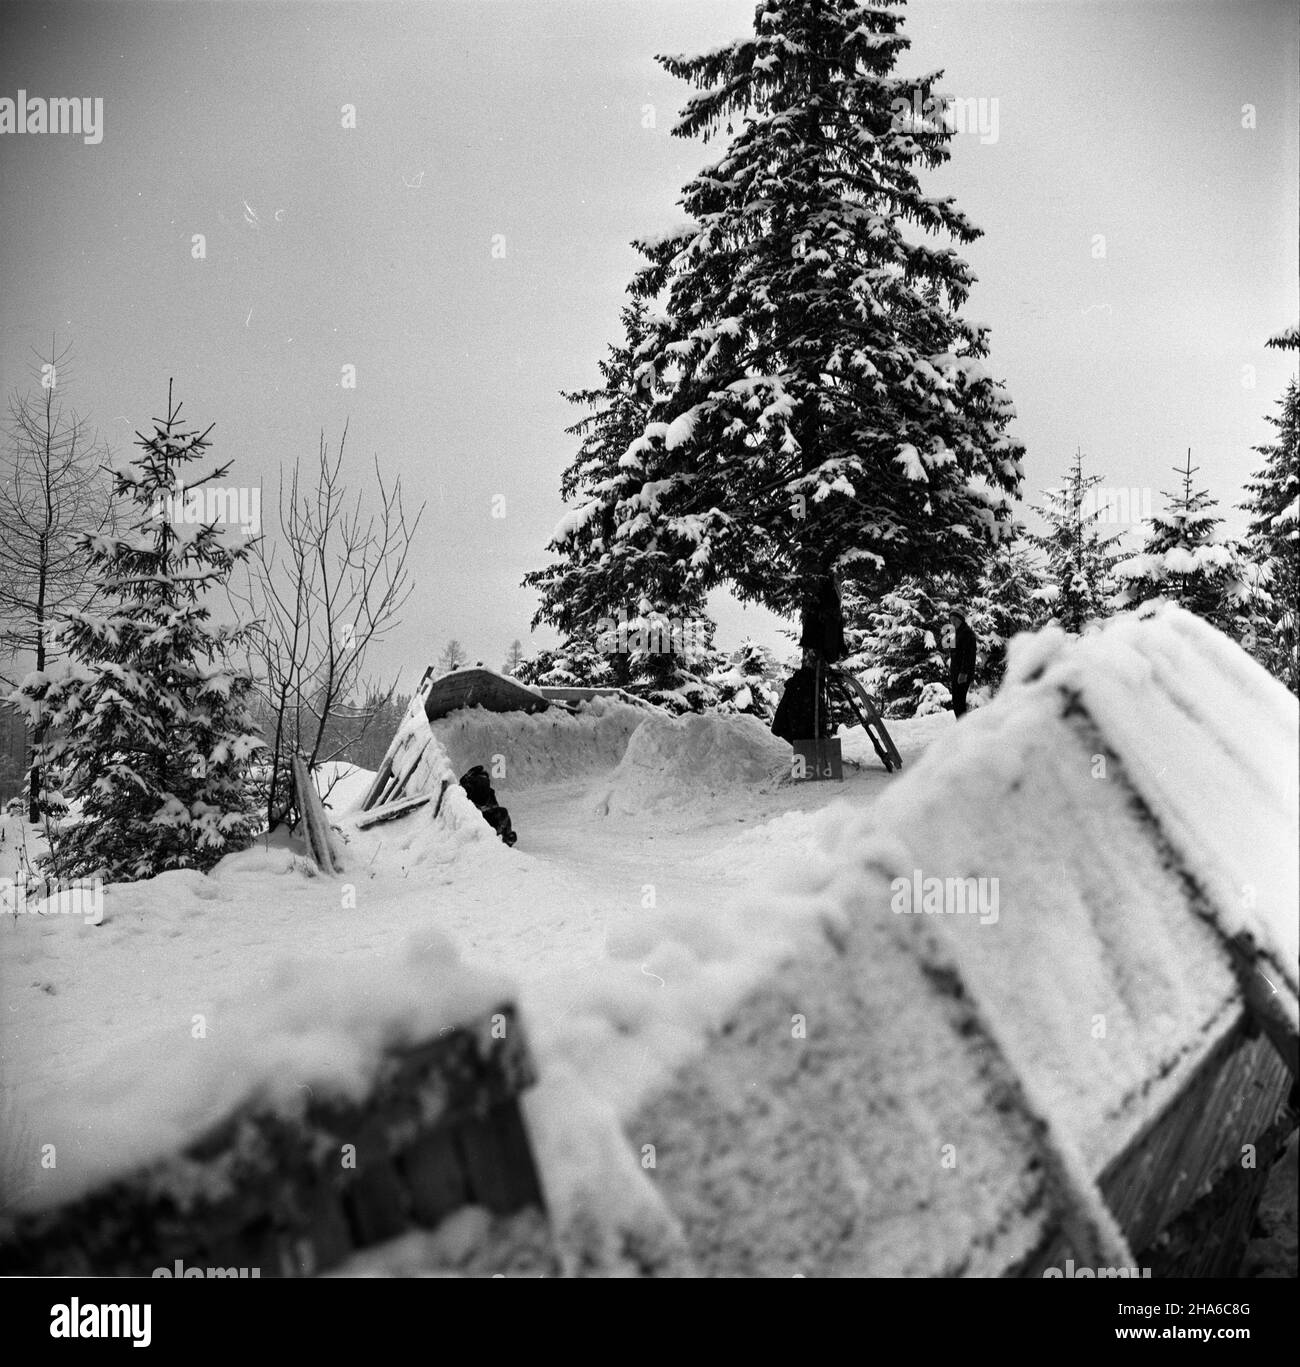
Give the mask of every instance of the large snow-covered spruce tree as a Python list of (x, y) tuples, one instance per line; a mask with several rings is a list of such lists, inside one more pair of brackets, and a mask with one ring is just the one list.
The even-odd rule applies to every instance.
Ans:
[(1047, 500), (1038, 510), (1048, 525), (1047, 531), (1033, 538), (1046, 560), (1043, 586), (1035, 592), (1062, 629), (1079, 635), (1090, 622), (1109, 616), (1114, 589), (1112, 573), (1118, 552), (1116, 545), (1119, 533), (1103, 534), (1097, 525), (1103, 514), (1092, 491), (1101, 481), (1100, 475), (1084, 476), (1082, 451), (1077, 451), (1062, 488), (1047, 491)]
[[(1250, 517), (1247, 539), (1252, 561), (1259, 568), (1266, 593), (1258, 606), (1255, 636), (1257, 657), (1294, 692), (1300, 693), (1300, 633), (1297, 629), (1297, 615), (1300, 611), (1300, 381), (1293, 377), (1279, 403), (1279, 413), (1267, 419), (1277, 430), (1277, 441), (1253, 448), (1265, 461), (1246, 485), (1248, 496), (1241, 505)], [(1295, 329), (1291, 329), (1289, 345), (1295, 346)]]
[(647, 375), (638, 373), (636, 354), (647, 338), (646, 308), (643, 302), (634, 302), (622, 309), (623, 342), (612, 345), (598, 364), (603, 383), (598, 387), (565, 393), (564, 398), (586, 412), (567, 432), (581, 442), (576, 456), (561, 477), (561, 494), (565, 501), (577, 503), (562, 520), (550, 545), (557, 557), (553, 564), (525, 576), (524, 584), (538, 590), (541, 601), (532, 623), (547, 622), (568, 638), (594, 635), (597, 620), (627, 612), (629, 592), (636, 604), (653, 575), (650, 566), (642, 566), (642, 583), (634, 584), (621, 570), (613, 501), (606, 497), (617, 481), (620, 457), (643, 431), (652, 407)]
[(704, 590), (668, 554), (626, 555), (636, 548), (621, 539), (612, 501), (597, 501), (617, 484), (621, 456), (644, 430), (652, 409), (647, 374), (635, 360), (649, 333), (645, 303), (636, 300), (623, 309), (624, 341), (599, 362), (603, 386), (566, 394), (566, 398), (587, 411), (568, 431), (580, 440), (579, 452), (562, 477), (561, 492), (566, 501), (580, 500), (577, 510), (566, 515), (551, 545), (557, 559), (525, 577), (525, 584), (539, 590), (541, 600), (532, 625), (544, 622), (558, 629), (564, 641), (530, 672), (534, 682), (618, 685), (678, 712), (703, 709), (716, 697), (706, 678), (717, 661), (712, 649), (714, 626), (706, 610)]
[(241, 642), (240, 630), (214, 624), (205, 598), (223, 585), (249, 546), (227, 542), (217, 524), (186, 520), (205, 484), (224, 475), (229, 463), (202, 474), (191, 469), (205, 458), (209, 431), (182, 430), (169, 385), (168, 410), (129, 465), (113, 470), (114, 533), (85, 536), (91, 571), (103, 584), (95, 611), (67, 611), (60, 634), (70, 659), (58, 670), (28, 675), (21, 692), (31, 712), (43, 709), (55, 734), (50, 756), (65, 800), (77, 813), (58, 827), (53, 850), (58, 877), (128, 881), (179, 868), (208, 869), (223, 855), (248, 843), (255, 829), (246, 785), (250, 760), (262, 746), (248, 708), (253, 679), (230, 661)]
[(615, 677), (611, 657), (601, 654), (589, 638), (582, 636), (572, 636), (560, 646), (541, 649), (533, 657), (525, 657), (516, 668), (513, 676), (521, 682), (532, 685), (600, 687), (623, 686), (625, 681)]
[(1182, 489), (1176, 493), (1166, 493), (1167, 509), (1153, 516), (1143, 550), (1115, 564), (1114, 575), (1120, 586), (1113, 604), (1121, 610), (1136, 608), (1150, 602), (1174, 602), (1237, 639), (1244, 636), (1255, 596), (1251, 573), (1242, 546), (1217, 534), (1222, 520), (1214, 511), (1216, 503), (1206, 490), (1195, 490), (1190, 450), (1185, 467), (1174, 469), (1182, 478)]
[(940, 72), (909, 80), (892, 75), (897, 57), (908, 45), (894, 4), (859, 6), (844, 0), (761, 0), (752, 35), (703, 56), (660, 58), (668, 71), (698, 87), (674, 132), (681, 137), (733, 135), (720, 158), (686, 185), (681, 202), (690, 222), (640, 247), (647, 259), (631, 290), (645, 304), (640, 337), (620, 360), (636, 399), (629, 412), (606, 420), (599, 462), (573, 466), (566, 490), (575, 505), (552, 543), (587, 566), (577, 585), (608, 577), (640, 587), (651, 601), (664, 574), (682, 596), (726, 582), (740, 595), (810, 624), (824, 579), (833, 570), (875, 595), (921, 567), (973, 574), (1008, 514), (1021, 477), (1020, 448), (1003, 430), (1013, 411), (985, 366), (987, 335), (958, 316), (973, 278), (950, 244), (979, 236), (950, 200), (926, 196), (917, 174), (946, 162), (951, 131), (933, 102)]

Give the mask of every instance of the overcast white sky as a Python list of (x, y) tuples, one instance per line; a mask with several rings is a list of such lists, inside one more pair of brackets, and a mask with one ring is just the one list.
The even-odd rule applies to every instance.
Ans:
[[(557, 478), (574, 450), (563, 430), (576, 416), (558, 392), (592, 383), (636, 261), (629, 239), (677, 220), (680, 185), (713, 154), (668, 134), (687, 89), (660, 72), (652, 56), (713, 46), (750, 28), (750, 0), (466, 0), (403, 4), (111, 3), (8, 6), (0, 13), (0, 95), (103, 97), (103, 142), (47, 135), (0, 135), (0, 380), (6, 393), (27, 382), (32, 346), (71, 342), (78, 365), (68, 397), (121, 452), (164, 403), (169, 375), (195, 424), (215, 423), (213, 453), (236, 461), (229, 480), (274, 489), (280, 465), (349, 423), (353, 468), (366, 483), (371, 454), (404, 479), (411, 502), (428, 501), (404, 628), (374, 662), (412, 682), (449, 636), (495, 665), (513, 637), (527, 638), (534, 597), (519, 587), (561, 514)], [(1015, 401), (1030, 490), (1054, 484), (1077, 444), (1109, 484), (1169, 489), (1187, 447), (1224, 505), (1235, 501), (1295, 360), (1263, 343), (1299, 315), (1300, 10), (1292, 0), (1018, 0), (911, 0), (901, 74), (943, 67), (950, 94), (997, 102), (997, 140), (963, 134), (931, 192), (951, 194), (987, 235), (966, 252), (979, 278), (968, 313), (993, 327), (992, 361)], [(776, 643), (772, 620), (718, 601), (719, 644), (732, 647), (748, 628)], [(191, 259), (194, 233), (206, 234), (207, 260)], [(356, 390), (339, 387), (345, 364), (357, 366)], [(356, 105), (357, 128), (341, 128), (342, 105)]]

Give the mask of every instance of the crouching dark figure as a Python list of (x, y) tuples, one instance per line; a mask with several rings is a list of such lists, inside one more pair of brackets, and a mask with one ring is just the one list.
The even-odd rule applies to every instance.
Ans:
[(471, 768), (458, 780), (469, 798), (507, 846), (513, 846), (518, 838), (512, 827), (508, 811), (498, 803), (487, 771), (482, 765)]

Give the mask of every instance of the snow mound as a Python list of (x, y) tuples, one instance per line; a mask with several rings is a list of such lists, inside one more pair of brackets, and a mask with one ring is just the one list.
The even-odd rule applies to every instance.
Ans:
[(789, 772), (790, 747), (772, 736), (766, 725), (750, 715), (689, 714), (678, 718), (654, 716), (641, 721), (607, 784), (595, 794), (595, 810), (599, 815), (622, 814), (631, 815), (670, 803), (676, 805), (706, 801), (727, 790), (766, 784)]
[(1299, 705), (1294, 695), (1227, 637), (1186, 610), (1168, 604), (1146, 617), (1125, 614), (1073, 647), (1059, 631), (1041, 633), (1037, 642), (1014, 638), (1009, 654), (1007, 684), (1034, 683), (1077, 698), (1181, 862), (1207, 897), (1225, 934), (1247, 933), (1264, 951), (1295, 997), (1300, 953), (1300, 875), (1295, 854), (1300, 815)]
[(612, 768), (622, 759), (632, 733), (647, 719), (647, 710), (621, 701), (598, 697), (583, 705), (576, 715), (556, 706), (539, 713), (498, 713), (479, 708), (461, 709), (435, 722), (429, 727), (458, 777), (477, 764), (486, 767), (492, 776), (494, 788), (503, 800), (510, 791), (587, 777)]
[(126, 1171), (175, 1153), (241, 1105), (254, 1102), (294, 1114), (313, 1089), (358, 1099), (364, 1095), (386, 1050), (432, 1038), (449, 1028), (463, 1025), (516, 995), (509, 979), (462, 963), (453, 942), (430, 928), (421, 928), (385, 954), (323, 958), (308, 954), (281, 960), (261, 989), (223, 999), (194, 1021), (202, 1023), (201, 1043), (178, 1046), (176, 1028), (160, 1029), (83, 1081), (75, 1096), (59, 1095), (41, 1113), (41, 1137), (57, 1144), (60, 1163), (17, 1203), (32, 1208), (56, 1205)]
[[(785, 816), (801, 865), (781, 875), (759, 858), (749, 902), (650, 919), (611, 945), (609, 970), (558, 1028), (539, 1031), (547, 1066), (529, 1107), (565, 1266), (718, 1275), (996, 1275), (1016, 1267), (1062, 1227), (1084, 1263), (1128, 1266), (1133, 1260), (1096, 1187), (1101, 1172), (1163, 1108), (1241, 1016), (1243, 1004), (1226, 939), (1248, 931), (1272, 980), (1295, 1000), (1297, 702), (1229, 640), (1179, 609), (1069, 640), (1056, 630), (1016, 642), (1008, 686), (985, 708), (954, 726), (866, 812), (841, 803), (813, 817)], [(690, 777), (711, 772), (710, 740), (736, 775), (762, 752), (739, 727), (724, 739), (689, 718), (634, 735), (619, 776), (636, 801), (671, 789), (631, 783), (642, 758)], [(735, 842), (736, 857), (777, 835), (778, 821)], [(623, 1132), (622, 1167), (608, 1135), (616, 1118)]]

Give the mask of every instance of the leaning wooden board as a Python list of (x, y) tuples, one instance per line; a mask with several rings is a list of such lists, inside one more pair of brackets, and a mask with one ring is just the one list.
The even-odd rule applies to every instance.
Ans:
[[(1098, 1175), (1098, 1187), (1139, 1262), (1155, 1278), (1236, 1276), (1265, 1181), (1288, 1135), (1295, 1127), (1295, 1115), (1285, 1103), (1288, 1075), (1282, 1060), (1245, 1013), (1232, 1024), (1165, 1103)], [(1041, 1278), (1047, 1268), (1062, 1268), (1073, 1251), (1061, 1233), (1057, 1232), (1013, 1271), (1018, 1275)]]
[(827, 670), (828, 682), (838, 687), (845, 699), (858, 717), (887, 773), (902, 769), (902, 760), (871, 696), (854, 676), (843, 670)]
[(293, 759), (293, 772), (296, 798), (302, 826), (313, 861), (326, 874), (342, 873), (343, 863), (332, 835), (328, 816), (302, 755), (295, 755)]

